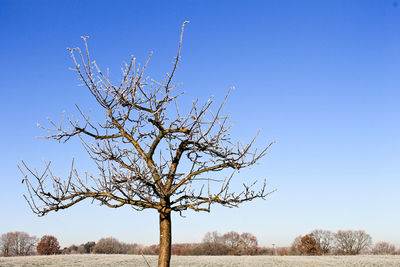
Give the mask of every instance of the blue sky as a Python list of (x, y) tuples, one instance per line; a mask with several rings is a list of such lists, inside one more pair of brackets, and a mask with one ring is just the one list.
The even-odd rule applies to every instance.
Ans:
[(2, 103), (0, 141), (1, 148), (0, 201), (0, 233), (21, 230), (35, 235), (54, 234), (63, 245), (77, 244), (111, 235), (123, 241), (149, 244), (158, 243), (158, 216), (154, 211), (136, 212), (129, 208), (111, 209), (85, 202), (66, 210), (39, 218), (32, 213), (22, 197), (25, 189), (16, 165), (22, 160), (41, 169), (43, 159), (53, 161), (55, 173), (66, 174), (73, 157), (81, 170), (95, 170), (78, 141), (62, 144), (37, 138), (47, 133), (35, 126), (37, 122), (45, 125), (47, 117), (60, 119), (63, 111), (70, 115), (78, 114), (73, 104), (96, 108), (88, 92), (79, 86), (74, 73), (68, 70), (72, 63), (66, 48), (83, 45), (79, 36), (88, 35), (92, 54), (98, 64), (118, 74), (123, 61), (133, 54), (143, 63), (150, 51), (154, 52), (148, 71), (152, 77), (160, 79), (165, 72), (169, 72), (176, 52), (180, 28), (183, 21), (190, 20), (185, 31), (181, 62), (176, 78), (185, 94), (182, 105), (198, 97), (203, 100), (212, 95), (222, 100), (230, 86), (236, 86), (225, 109), (235, 123), (233, 138), (248, 140), (260, 129), (257, 145), (262, 146), (273, 140), (277, 141), (270, 154), (254, 167), (241, 173), (236, 179), (247, 177), (266, 178), (270, 189), (278, 189), (269, 198), (245, 204), (238, 209), (228, 209), (215, 206), (211, 214), (187, 212), (185, 218), (173, 215), (173, 242), (199, 242), (208, 230), (250, 232), (257, 236), (261, 245), (289, 245), (296, 236), (319, 228), (332, 230), (347, 229), (364, 229), (377, 241), (385, 240), (400, 246), (400, 211), (400, 153), (400, 75), (400, 8), (395, 0), (351, 1), (89, 1), (0, 1), (0, 26), (1, 43), (0, 86)]

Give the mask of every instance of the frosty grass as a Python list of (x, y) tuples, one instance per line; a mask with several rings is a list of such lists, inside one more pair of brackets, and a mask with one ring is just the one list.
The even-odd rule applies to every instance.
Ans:
[[(253, 266), (272, 266), (276, 267), (285, 266), (295, 267), (300, 266), (305, 266), (309, 267), (316, 266), (394, 266), (400, 267), (400, 256), (386, 256), (364, 255), (356, 256), (172, 256), (171, 266), (176, 267), (190, 266), (199, 267), (217, 267), (238, 266), (242, 267)], [(0, 257), (0, 266), (27, 266), (60, 266), (65, 267), (86, 266), (90, 267), (105, 266), (121, 267), (142, 266), (148, 266), (142, 256), (138, 255), (106, 255), (92, 254), (90, 255), (67, 255), (45, 256), (7, 257)], [(157, 256), (144, 256), (151, 266), (157, 266)]]

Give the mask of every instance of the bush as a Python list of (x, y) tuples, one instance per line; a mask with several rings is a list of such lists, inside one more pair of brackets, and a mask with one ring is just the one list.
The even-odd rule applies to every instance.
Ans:
[(56, 237), (50, 235), (47, 235), (43, 236), (37, 246), (37, 251), (39, 255), (50, 255), (59, 254), (60, 252), (60, 246), (58, 241)]
[(387, 242), (379, 242), (378, 244), (377, 242), (372, 250), (372, 254), (379, 255), (392, 255), (396, 254), (396, 250), (394, 245)]
[(303, 255), (320, 255), (321, 253), (320, 247), (318, 245), (312, 233), (302, 237), (300, 241), (300, 244), (298, 244), (298, 251)]
[(352, 230), (344, 231), (340, 230), (335, 234), (336, 248), (338, 254), (349, 255), (356, 255), (361, 253), (369, 248), (372, 242), (371, 236), (364, 231), (360, 230), (356, 231), (350, 231)]
[(117, 240), (118, 239), (111, 237), (107, 237), (109, 238), (101, 238), (95, 245), (93, 251), (98, 254), (121, 254), (122, 252), (122, 243)]

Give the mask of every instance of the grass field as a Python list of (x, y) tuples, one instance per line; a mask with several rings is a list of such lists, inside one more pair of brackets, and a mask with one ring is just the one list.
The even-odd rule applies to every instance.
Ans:
[[(310, 256), (213, 256), (173, 256), (171, 265), (175, 267), (181, 266), (210, 267), (217, 267), (238, 266), (242, 267), (249, 266), (309, 266), (307, 267), (317, 266), (400, 266), (400, 256), (383, 256), (362, 255), (358, 256), (322, 256), (318, 257)], [(92, 267), (103, 266), (130, 266), (148, 266), (142, 256), (134, 255), (58, 255), (56, 256), (39, 256), (17, 257), (0, 257), (0, 266), (61, 266), (65, 267), (84, 266)], [(157, 256), (144, 256), (151, 266), (157, 266)]]

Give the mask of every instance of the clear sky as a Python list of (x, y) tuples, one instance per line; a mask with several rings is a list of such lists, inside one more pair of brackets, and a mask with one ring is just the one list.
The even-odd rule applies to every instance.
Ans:
[(213, 94), (218, 100), (224, 97), (229, 87), (236, 86), (225, 109), (235, 123), (232, 133), (235, 139), (249, 140), (260, 128), (261, 132), (257, 145), (262, 146), (273, 140), (277, 141), (269, 155), (257, 166), (238, 175), (236, 179), (247, 177), (267, 178), (269, 189), (278, 189), (269, 198), (244, 204), (238, 209), (229, 209), (215, 206), (211, 213), (185, 212), (186, 218), (173, 215), (173, 242), (200, 242), (205, 233), (212, 230), (250, 232), (256, 235), (261, 245), (289, 245), (295, 237), (317, 228), (333, 230), (363, 229), (377, 241), (388, 241), (400, 246), (400, 104), (400, 4), (394, 0), (330, 1), (192, 1), (0, 1), (0, 83), (2, 111), (0, 117), (0, 212), (0, 233), (11, 231), (25, 231), (33, 235), (53, 234), (65, 247), (111, 235), (125, 242), (158, 243), (158, 217), (155, 211), (136, 212), (130, 208), (110, 209), (86, 201), (69, 209), (38, 218), (32, 213), (22, 197), (25, 189), (16, 165), (22, 160), (42, 170), (42, 159), (52, 160), (55, 173), (65, 174), (74, 156), (81, 170), (95, 170), (78, 141), (62, 144), (37, 138), (47, 133), (36, 127), (36, 123), (46, 124), (46, 118), (60, 119), (63, 111), (70, 115), (77, 114), (74, 104), (95, 108), (88, 92), (79, 86), (74, 72), (67, 70), (73, 65), (66, 48), (83, 45), (79, 36), (88, 35), (92, 54), (98, 64), (118, 74), (123, 61), (133, 54), (143, 63), (150, 51), (154, 52), (148, 72), (153, 78), (161, 79), (163, 73), (169, 72), (176, 52), (182, 21), (191, 20), (186, 27), (180, 65), (176, 78), (185, 94), (182, 105), (198, 97), (203, 100)]

